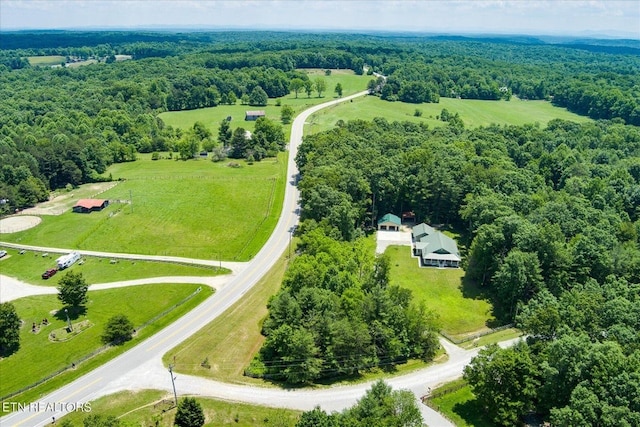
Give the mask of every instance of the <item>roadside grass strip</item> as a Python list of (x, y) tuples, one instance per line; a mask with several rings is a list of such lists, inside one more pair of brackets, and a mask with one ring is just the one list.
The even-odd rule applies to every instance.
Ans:
[[(124, 391), (100, 398), (91, 403), (91, 413), (77, 411), (69, 414), (59, 420), (59, 422), (69, 421), (75, 426), (83, 426), (83, 421), (88, 415), (97, 414), (105, 416), (113, 416), (119, 419), (124, 425), (172, 427), (176, 411), (173, 394), (155, 390), (142, 390), (140, 391)], [(206, 426), (238, 426), (242, 427), (293, 426), (301, 414), (300, 411), (266, 407), (200, 397), (196, 396), (196, 400), (203, 408)]]

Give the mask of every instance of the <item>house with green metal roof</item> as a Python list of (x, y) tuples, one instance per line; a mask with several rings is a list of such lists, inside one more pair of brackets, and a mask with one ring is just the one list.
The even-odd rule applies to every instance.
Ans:
[(401, 219), (397, 216), (391, 213), (387, 213), (382, 217), (378, 221), (378, 230), (389, 231), (400, 231), (401, 223)]
[[(411, 234), (422, 236), (418, 239), (414, 239), (413, 249), (414, 255), (419, 256), (421, 266), (448, 267), (459, 267), (461, 259), (459, 253), (455, 240), (425, 224), (421, 224), (413, 228), (417, 234)], [(421, 231), (429, 231), (432, 230), (429, 234), (422, 234)], [(426, 227), (419, 227), (424, 225)]]
[(417, 225), (412, 228), (412, 237), (415, 242), (418, 242), (424, 237), (435, 233), (436, 231), (434, 228), (424, 223), (422, 223)]

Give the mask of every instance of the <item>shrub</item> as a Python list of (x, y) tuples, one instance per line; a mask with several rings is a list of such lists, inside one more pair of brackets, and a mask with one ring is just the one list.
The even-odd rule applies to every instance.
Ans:
[(134, 329), (133, 324), (126, 316), (120, 314), (112, 317), (108, 320), (101, 338), (102, 338), (103, 343), (108, 344), (112, 343), (116, 344), (120, 344), (125, 342), (131, 340)]

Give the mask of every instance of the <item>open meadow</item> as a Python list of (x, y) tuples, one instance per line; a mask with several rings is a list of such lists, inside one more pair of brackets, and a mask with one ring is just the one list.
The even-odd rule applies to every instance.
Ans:
[[(73, 412), (62, 418), (60, 422), (70, 421), (73, 426), (82, 426), (84, 418), (92, 414), (118, 417), (125, 425), (138, 426), (145, 426), (172, 427), (176, 412), (175, 408), (170, 409), (174, 399), (173, 394), (157, 390), (142, 390), (134, 392), (126, 391), (103, 397), (91, 402), (91, 413)], [(218, 400), (208, 398), (196, 397), (197, 402), (202, 406), (205, 416), (205, 426), (270, 427), (292, 427), (300, 416), (300, 411), (283, 409)]]
[(42, 56), (30, 56), (26, 58), (31, 66), (51, 66), (64, 64), (66, 61), (66, 57), (59, 55), (46, 55)]
[[(88, 292), (88, 300), (85, 313), (74, 313), (69, 309), (70, 320), (76, 329), (87, 327), (76, 335), (67, 340), (53, 340), (50, 334), (64, 329), (67, 323), (65, 312), (55, 313), (63, 307), (56, 295), (45, 295), (28, 297), (13, 301), (17, 313), (24, 322), (20, 332), (20, 350), (0, 361), (0, 369), (2, 376), (0, 383), (0, 397), (15, 392), (76, 362), (76, 368), (44, 384), (47, 390), (55, 389), (55, 385), (60, 386), (65, 376), (89, 370), (96, 361), (103, 363), (119, 354), (184, 314), (212, 294), (212, 289), (195, 284), (153, 284)], [(100, 338), (107, 320), (116, 314), (125, 314), (139, 331), (133, 340), (121, 346), (113, 347), (86, 362), (78, 363), (80, 359), (103, 346)], [(196, 292), (197, 288), (201, 289), (192, 298), (144, 328), (139, 327)], [(46, 317), (48, 324), (42, 322)], [(31, 329), (36, 324), (35, 332)]]
[[(162, 112), (158, 117), (162, 119), (165, 124), (182, 129), (188, 129), (197, 121), (201, 122), (211, 131), (213, 135), (217, 135), (220, 122), (230, 116), (232, 117), (231, 130), (240, 127), (253, 132), (256, 122), (244, 120), (246, 110), (264, 110), (267, 118), (280, 122), (280, 106), (276, 106), (276, 99), (268, 99), (268, 106), (258, 107), (238, 104), (232, 105), (219, 105), (215, 107), (184, 111)], [(312, 81), (318, 77), (325, 78), (327, 89), (320, 98), (315, 90), (309, 98), (302, 89), (298, 94), (297, 99), (293, 92), (286, 96), (277, 99), (283, 105), (290, 105), (294, 110), (294, 117), (302, 111), (312, 106), (335, 99), (337, 95), (334, 91), (335, 86), (340, 83), (343, 89), (343, 97), (365, 90), (368, 82), (373, 77), (364, 75), (358, 76), (350, 70), (332, 70), (331, 75), (325, 76), (324, 70), (309, 69), (304, 70)], [(290, 126), (286, 125), (285, 130), (285, 136), (289, 139)]]
[(463, 288), (462, 281), (464, 270), (458, 269), (419, 268), (417, 258), (411, 257), (410, 248), (406, 246), (389, 246), (385, 253), (390, 256), (390, 282), (410, 290), (417, 302), (423, 302), (427, 308), (435, 311), (438, 315), (442, 331), (455, 337), (460, 337), (488, 329), (487, 323), (493, 321), (492, 308), (490, 302), (477, 296), (468, 296), (473, 290)]
[(206, 259), (220, 259), (242, 261), (250, 260), (268, 239), (280, 215), (284, 191), (287, 153), (280, 153), (277, 158), (268, 158), (252, 164), (242, 161), (233, 162), (239, 167), (230, 167), (230, 162), (215, 163), (204, 159), (195, 159), (184, 161), (164, 159), (152, 161), (149, 155), (141, 155), (138, 161), (112, 165), (107, 171), (119, 184), (98, 196), (111, 201), (108, 207), (99, 212), (80, 214), (69, 211), (57, 216), (43, 215), (41, 223), (35, 227), (21, 232), (1, 234), (2, 240), (17, 243), (42, 246), (154, 255), (167, 255)]
[[(347, 103), (338, 104), (316, 113), (311, 117), (305, 129), (305, 133), (315, 133), (333, 128), (338, 120), (348, 121), (357, 119), (370, 120), (376, 117), (384, 117), (388, 122), (399, 121), (407, 121), (427, 124), (431, 127), (443, 126), (447, 124), (437, 118), (443, 109), (447, 109), (453, 116), (458, 112), (466, 127), (487, 126), (491, 124), (508, 125), (521, 125), (538, 122), (543, 127), (552, 119), (562, 119), (583, 123), (592, 119), (569, 112), (563, 108), (556, 107), (546, 101), (524, 101), (514, 97), (509, 101), (491, 101), (445, 98), (440, 98), (439, 103), (430, 103), (416, 104), (384, 101), (375, 96), (364, 96)], [(415, 116), (416, 109), (421, 112), (421, 116)]]

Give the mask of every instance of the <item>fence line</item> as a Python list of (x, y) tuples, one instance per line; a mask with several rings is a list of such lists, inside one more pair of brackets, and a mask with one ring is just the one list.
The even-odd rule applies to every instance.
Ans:
[[(0, 397), (0, 401), (4, 401), (10, 398), (32, 389), (57, 376), (73, 368), (83, 362), (111, 348), (114, 343), (113, 342), (95, 350), (88, 354), (83, 356), (76, 361), (33, 383), (7, 395)], [(172, 311), (179, 306), (185, 303), (199, 293), (202, 288), (198, 287), (194, 292), (177, 303), (162, 312), (140, 326), (133, 331), (138, 332), (145, 327)]]

